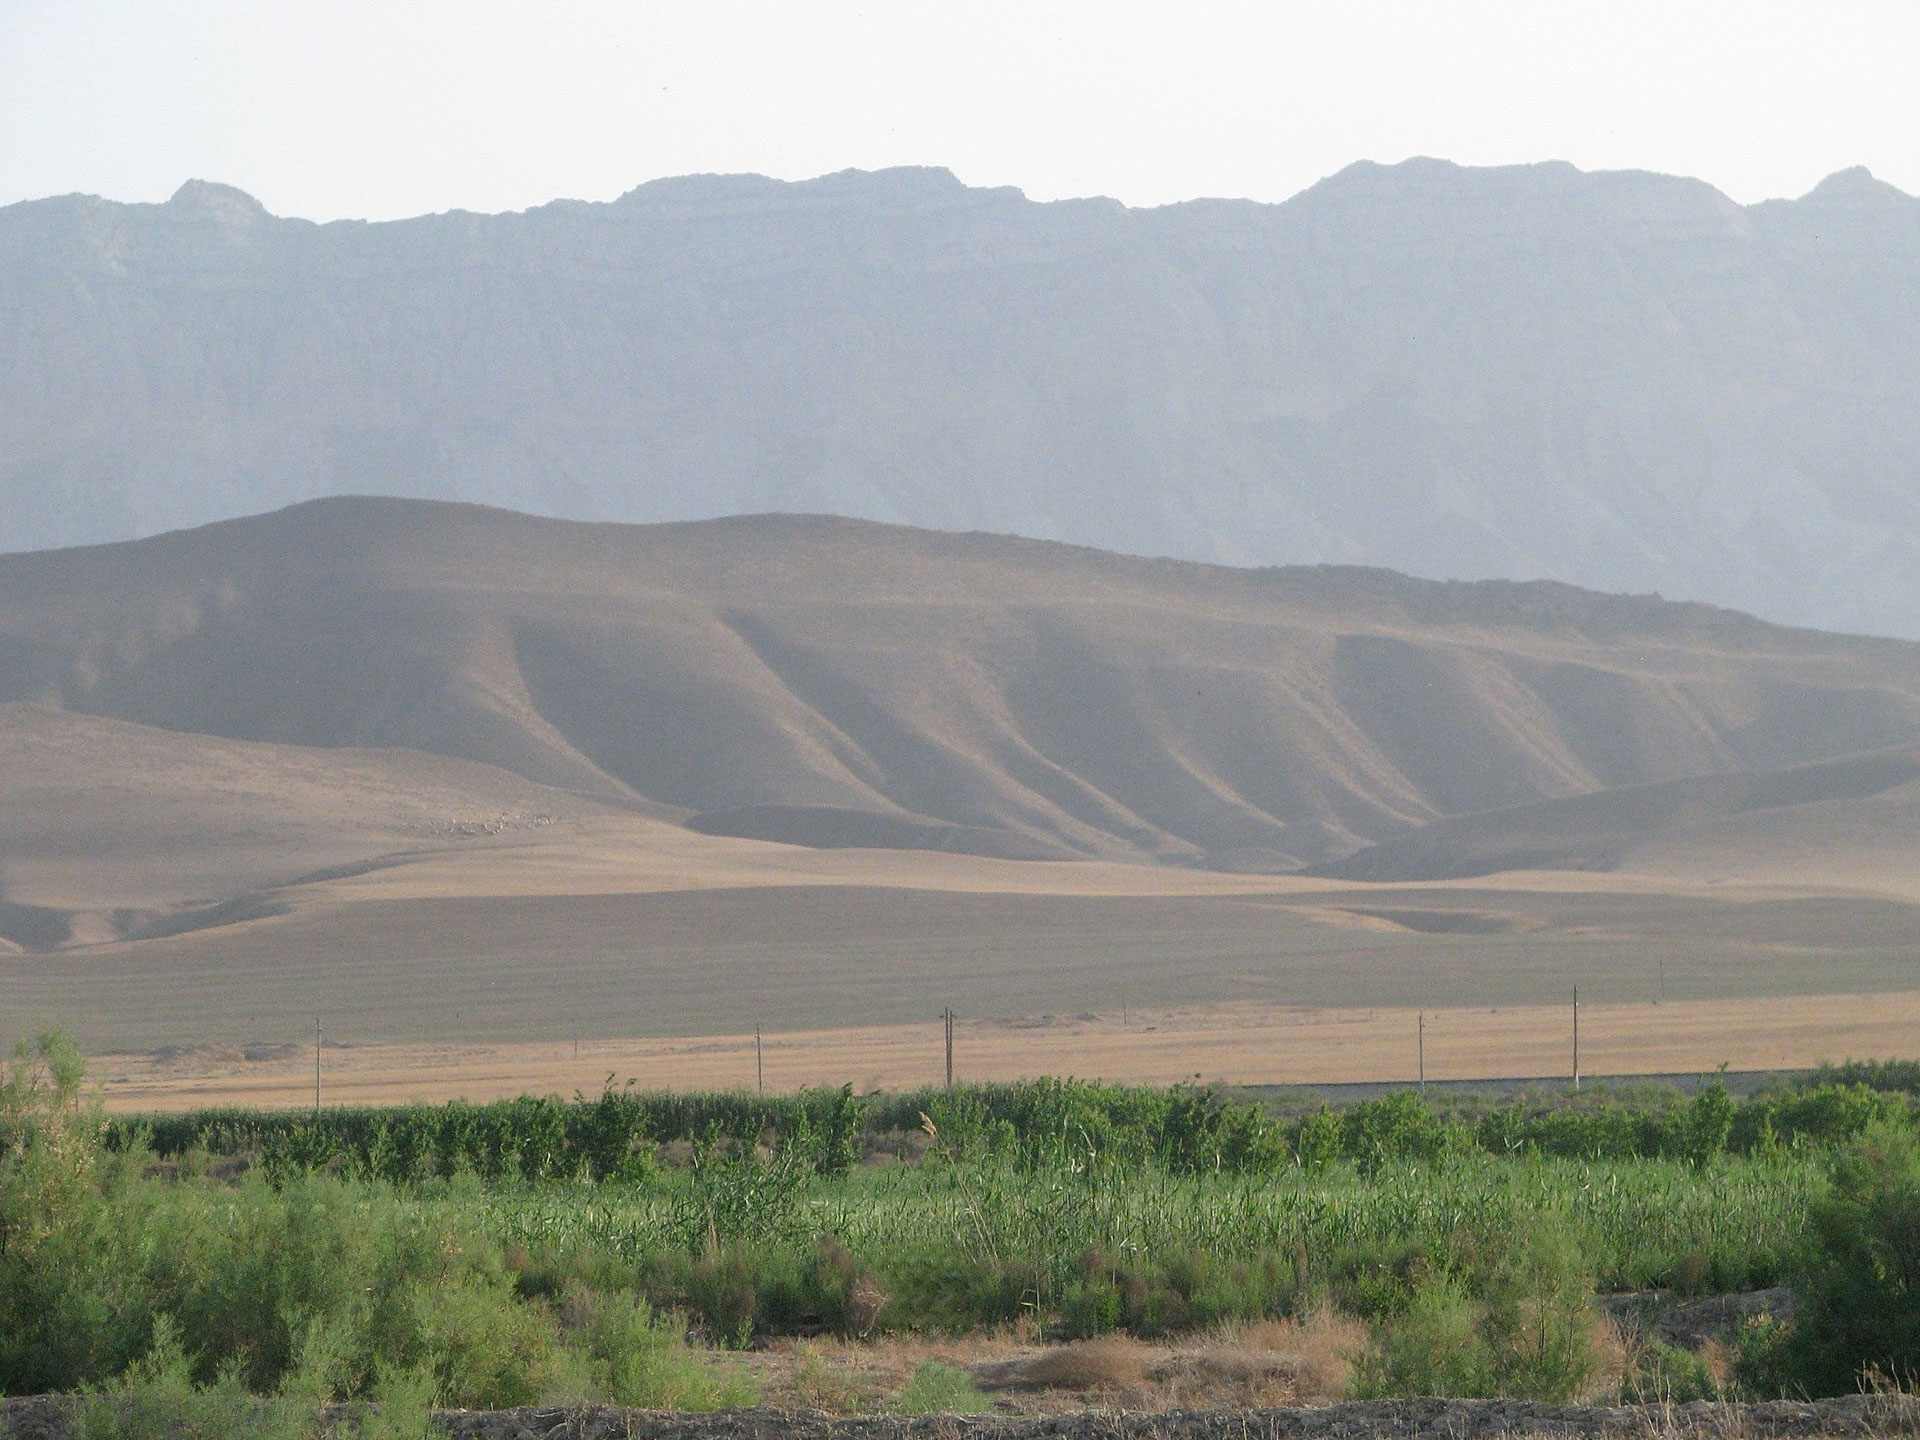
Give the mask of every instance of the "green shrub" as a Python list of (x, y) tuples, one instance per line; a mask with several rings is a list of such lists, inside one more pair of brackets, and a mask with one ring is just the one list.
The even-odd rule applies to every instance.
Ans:
[(1909, 1060), (1861, 1061), (1849, 1060), (1840, 1064), (1825, 1063), (1798, 1082), (1800, 1088), (1815, 1089), (1832, 1086), (1864, 1086), (1871, 1089), (1920, 1096), (1920, 1061)]
[(192, 1187), (167, 1196), (151, 1217), (154, 1228), (172, 1236), (171, 1249), (151, 1262), (146, 1281), (157, 1302), (174, 1314), (194, 1340), (198, 1377), (203, 1383), (225, 1364), (238, 1364), (248, 1385), (262, 1394), (274, 1390), (296, 1362), (296, 1352), (306, 1337), (295, 1332), (305, 1321), (343, 1316), (355, 1305), (373, 1258), (368, 1229), (369, 1210), (342, 1181), (313, 1177), (290, 1179), (277, 1195), (263, 1182), (244, 1183), (227, 1197)]
[(1443, 1120), (1414, 1092), (1402, 1091), (1351, 1106), (1341, 1117), (1341, 1152), (1361, 1167), (1363, 1173), (1371, 1173), (1392, 1161), (1435, 1161), (1472, 1143), (1469, 1133)]
[(1481, 1329), (1490, 1357), (1496, 1393), (1564, 1403), (1580, 1393), (1597, 1372), (1591, 1278), (1581, 1252), (1582, 1238), (1568, 1225), (1545, 1216), (1525, 1234), (1495, 1239), (1493, 1253), (1479, 1273), (1477, 1286), (1484, 1308)]
[(1111, 1333), (1120, 1327), (1122, 1320), (1122, 1304), (1120, 1291), (1114, 1279), (1107, 1275), (1094, 1275), (1070, 1283), (1062, 1295), (1060, 1302), (1059, 1337), (1066, 1340), (1092, 1339)]
[(806, 1227), (800, 1213), (802, 1196), (814, 1173), (808, 1154), (803, 1147), (783, 1146), (770, 1158), (761, 1156), (751, 1143), (728, 1140), (715, 1132), (696, 1144), (686, 1186), (675, 1193), (674, 1226), (682, 1246), (691, 1254), (710, 1254), (739, 1244), (804, 1239)]
[(1377, 1321), (1405, 1313), (1420, 1290), (1444, 1268), (1444, 1260), (1436, 1260), (1434, 1248), (1424, 1241), (1405, 1241), (1397, 1243), (1348, 1246), (1321, 1259), (1319, 1286), (1336, 1309), (1364, 1320)]
[(132, 1147), (112, 1157), (102, 1150), (103, 1120), (97, 1107), (81, 1101), (84, 1062), (70, 1040), (55, 1031), (19, 1047), (0, 1091), (0, 1392), (29, 1393), (76, 1389), (119, 1374), (148, 1348), (153, 1318), (135, 1280), (137, 1266), (129, 1251), (136, 1239), (113, 1206), (142, 1158)]
[(1378, 1326), (1374, 1345), (1356, 1366), (1355, 1393), (1365, 1398), (1396, 1396), (1508, 1396), (1563, 1403), (1580, 1394), (1597, 1372), (1591, 1293), (1579, 1256), (1577, 1238), (1569, 1227), (1544, 1219), (1527, 1232), (1502, 1238), (1461, 1275), (1436, 1272), (1417, 1282), (1403, 1312)]
[(1354, 1397), (1362, 1399), (1426, 1396), (1478, 1397), (1496, 1393), (1490, 1357), (1479, 1330), (1479, 1308), (1458, 1281), (1441, 1275), (1423, 1283), (1399, 1316), (1378, 1329), (1373, 1345), (1356, 1358), (1352, 1387)]
[(79, 1440), (228, 1440), (241, 1435), (269, 1440), (299, 1440), (318, 1433), (317, 1415), (312, 1407), (287, 1399), (262, 1400), (249, 1392), (237, 1367), (228, 1367), (211, 1385), (197, 1385), (178, 1326), (167, 1316), (156, 1322), (149, 1350), (110, 1385), (82, 1396), (75, 1410), (75, 1429)]
[(813, 1253), (804, 1263), (794, 1266), (789, 1286), (767, 1297), (767, 1310), (778, 1315), (782, 1328), (811, 1330), (821, 1327), (852, 1338), (862, 1338), (875, 1331), (889, 1298), (875, 1272), (834, 1236), (824, 1235), (816, 1240)]
[(933, 1095), (916, 1115), (916, 1126), (933, 1141), (928, 1157), (940, 1162), (959, 1163), (1012, 1153), (1016, 1141), (1011, 1121), (995, 1115), (976, 1088), (968, 1087)]
[(758, 1392), (745, 1373), (716, 1366), (686, 1347), (682, 1327), (667, 1317), (655, 1315), (645, 1301), (628, 1294), (599, 1294), (570, 1291), (565, 1308), (579, 1323), (572, 1345), (586, 1360), (587, 1393), (563, 1396), (571, 1400), (607, 1401), (629, 1407), (686, 1411), (707, 1411), (752, 1405)]
[(1696, 1353), (1649, 1338), (1635, 1346), (1628, 1371), (1621, 1384), (1621, 1398), (1630, 1403), (1653, 1404), (1677, 1404), (1723, 1398), (1723, 1389), (1706, 1360)]
[(294, 1322), (295, 1341), (293, 1366), (281, 1379), (277, 1393), (284, 1398), (316, 1408), (353, 1396), (361, 1388), (357, 1331), (354, 1314), (312, 1314)]
[(751, 1341), (760, 1307), (761, 1267), (754, 1256), (738, 1248), (698, 1258), (686, 1273), (686, 1299), (713, 1343), (743, 1348)]
[(1799, 1300), (1791, 1331), (1777, 1344), (1751, 1340), (1742, 1377), (1759, 1389), (1785, 1388), (1815, 1395), (1851, 1394), (1869, 1370), (1904, 1378), (1920, 1373), (1920, 1145), (1908, 1125), (1881, 1122), (1835, 1158), (1830, 1189), (1812, 1205), (1810, 1246), (1795, 1284)]
[(394, 1358), (432, 1370), (441, 1401), (464, 1408), (507, 1408), (535, 1403), (547, 1389), (557, 1369), (554, 1325), (543, 1308), (518, 1301), (509, 1287), (469, 1274), (449, 1282), (418, 1286), (411, 1295), (416, 1343)]
[(1156, 1150), (1159, 1161), (1175, 1173), (1260, 1173), (1273, 1171), (1288, 1162), (1292, 1156), (1283, 1128), (1258, 1106), (1229, 1101), (1217, 1088), (1178, 1086), (1172, 1091), (1159, 1122)]
[(836, 1091), (806, 1092), (794, 1125), (782, 1138), (783, 1146), (791, 1148), (821, 1175), (836, 1177), (845, 1175), (859, 1159), (862, 1111), (849, 1083)]
[(1028, 1258), (982, 1261), (960, 1250), (921, 1239), (886, 1256), (884, 1278), (893, 1300), (888, 1312), (910, 1317), (915, 1328), (938, 1333), (961, 1334), (979, 1327), (1006, 1323), (1035, 1312), (1049, 1283), (1038, 1264)]
[(371, 1405), (359, 1407), (355, 1419), (357, 1440), (438, 1440), (443, 1433), (432, 1422), (436, 1382), (431, 1371), (419, 1367), (408, 1369), (382, 1365), (378, 1372), (372, 1390)]
[(1723, 1081), (1716, 1079), (1698, 1092), (1687, 1107), (1681, 1128), (1684, 1157), (1697, 1163), (1706, 1161), (1724, 1152), (1733, 1129), (1735, 1106)]
[(1305, 1170), (1317, 1172), (1336, 1162), (1341, 1154), (1342, 1125), (1339, 1115), (1329, 1107), (1324, 1106), (1300, 1122), (1294, 1137), (1294, 1151), (1296, 1162)]

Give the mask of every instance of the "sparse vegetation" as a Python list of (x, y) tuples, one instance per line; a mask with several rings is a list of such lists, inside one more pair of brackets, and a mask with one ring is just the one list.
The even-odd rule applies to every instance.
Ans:
[[(1913, 1363), (1911, 1233), (1920, 1168), (1911, 1103), (1900, 1091), (1823, 1082), (1737, 1102), (1715, 1085), (1684, 1101), (1501, 1105), (1463, 1116), (1403, 1094), (1346, 1109), (1280, 1114), (1206, 1090), (1153, 1091), (1053, 1082), (860, 1100), (844, 1089), (779, 1100), (631, 1095), (493, 1106), (109, 1125), (86, 1101), (78, 1055), (55, 1035), (20, 1053), (0, 1095), (0, 1390), (77, 1393), (88, 1433), (298, 1433), (323, 1404), (385, 1401), (363, 1424), (404, 1428), (425, 1406), (597, 1402), (688, 1410), (749, 1404), (761, 1390), (742, 1351), (775, 1336), (962, 1337), (1012, 1325), (1049, 1345), (1006, 1371), (1018, 1387), (1090, 1397), (1278, 1403), (1343, 1394), (1661, 1398), (1852, 1389), (1870, 1368), (1897, 1376)], [(1724, 1292), (1793, 1280), (1802, 1316), (1726, 1337), (1736, 1363), (1619, 1332), (1596, 1311), (1597, 1290)], [(781, 1393), (827, 1411), (978, 1409), (994, 1386), (938, 1357), (889, 1385), (859, 1378), (803, 1350)], [(895, 1133), (918, 1134), (912, 1163), (856, 1164)]]

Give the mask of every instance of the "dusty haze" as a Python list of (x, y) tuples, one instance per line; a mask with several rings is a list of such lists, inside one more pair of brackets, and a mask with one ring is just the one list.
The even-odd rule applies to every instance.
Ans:
[(656, 181), (606, 205), (562, 201), (519, 215), (452, 214), (378, 225), (277, 220), (241, 192), (195, 181), (158, 207), (67, 196), (0, 210), (0, 548), (121, 539), (343, 490), (471, 499), (580, 519), (669, 520), (763, 511), (821, 511), (938, 527), (978, 528), (1230, 563), (1361, 562), (1443, 577), (1539, 577), (1732, 605), (1793, 623), (1916, 636), (1920, 611), (1920, 202), (1858, 170), (1836, 175), (1801, 200), (1740, 206), (1700, 181), (1548, 164), (1484, 171), (1413, 161), (1354, 166), (1281, 205), (1209, 202), (1133, 211), (1108, 200), (1031, 204), (1014, 189), (971, 190), (942, 170), (850, 172), (796, 185), (743, 176)]

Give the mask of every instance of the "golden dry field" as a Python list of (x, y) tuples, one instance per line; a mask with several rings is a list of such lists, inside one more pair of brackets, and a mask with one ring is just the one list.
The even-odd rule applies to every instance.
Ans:
[[(1001, 1081), (1046, 1074), (1156, 1084), (1217, 1081), (1243, 1085), (1413, 1081), (1417, 1072), (1417, 1012), (1405, 1009), (1310, 1009), (1244, 1004), (960, 1021), (956, 1028), (957, 1072), (965, 1080)], [(461, 1098), (478, 1101), (531, 1093), (596, 1092), (609, 1076), (648, 1088), (699, 1090), (750, 1088), (756, 1083), (756, 1041), (752, 1033), (666, 1039), (600, 1039), (563, 1043), (328, 1046), (322, 1052), (322, 1099), (329, 1104), (361, 1104)], [(1582, 1006), (1581, 1067), (1586, 1076), (1707, 1072), (1732, 1059), (1743, 1069), (1796, 1069), (1841, 1056), (1912, 1054), (1920, 1031), (1920, 992)], [(155, 1112), (213, 1105), (305, 1106), (314, 1100), (313, 1048), (288, 1045), (250, 1060), (241, 1047), (209, 1045), (178, 1052), (99, 1056), (94, 1070), (110, 1110)], [(863, 1091), (937, 1084), (943, 1076), (942, 1028), (937, 1022), (768, 1033), (760, 1043), (765, 1082), (771, 1090), (851, 1083)], [(1433, 1080), (1566, 1075), (1571, 1063), (1571, 1006), (1435, 1010), (1425, 1014), (1426, 1074)]]

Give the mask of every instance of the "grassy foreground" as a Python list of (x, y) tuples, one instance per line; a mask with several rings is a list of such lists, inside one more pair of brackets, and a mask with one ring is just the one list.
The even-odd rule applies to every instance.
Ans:
[[(1147, 1092), (1058, 1083), (861, 1102), (842, 1090), (769, 1103), (747, 1096), (663, 1102), (616, 1092), (591, 1100), (280, 1119), (206, 1116), (163, 1133), (109, 1123), (83, 1101), (82, 1064), (70, 1045), (49, 1036), (17, 1059), (0, 1099), (0, 1391), (77, 1393), (95, 1433), (132, 1433), (145, 1413), (167, 1434), (168, 1417), (244, 1415), (246, 1433), (307, 1434), (321, 1405), (377, 1399), (360, 1433), (419, 1433), (427, 1407), (589, 1402), (695, 1410), (753, 1403), (761, 1383), (735, 1353), (785, 1335), (897, 1342), (995, 1332), (1091, 1346), (1149, 1339), (1188, 1344), (1261, 1334), (1298, 1349), (1340, 1335), (1336, 1390), (1358, 1396), (1453, 1394), (1565, 1399), (1850, 1391), (1871, 1370), (1906, 1374), (1920, 1331), (1920, 1167), (1912, 1105), (1893, 1071), (1849, 1076), (1738, 1106), (1715, 1087), (1692, 1100), (1642, 1095), (1570, 1108), (1431, 1109), (1413, 1096), (1284, 1116), (1195, 1091)], [(1595, 1292), (1663, 1288), (1698, 1294), (1785, 1283), (1801, 1291), (1799, 1323), (1750, 1326), (1713, 1356), (1623, 1337), (1597, 1315)], [(899, 1411), (970, 1408), (979, 1398), (965, 1369), (931, 1359), (869, 1405)]]

